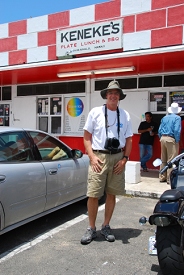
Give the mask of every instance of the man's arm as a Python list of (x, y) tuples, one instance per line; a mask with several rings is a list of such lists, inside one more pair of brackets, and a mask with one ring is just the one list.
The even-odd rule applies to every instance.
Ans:
[(174, 136), (177, 143), (180, 141), (181, 127), (181, 117), (177, 116), (174, 122)]
[(151, 131), (152, 129), (150, 126), (149, 128), (142, 130), (138, 130), (138, 133), (143, 133)]
[(97, 172), (97, 173), (101, 171), (103, 162), (93, 153), (92, 146), (92, 134), (85, 130), (84, 131), (84, 144), (85, 148), (90, 160), (91, 166), (93, 170), (93, 171)]
[[(128, 159), (123, 157), (123, 159), (122, 159), (115, 164), (113, 171), (115, 174), (119, 174), (122, 173), (123, 170)], [(129, 157), (132, 147), (132, 137), (128, 137), (127, 139), (126, 137), (126, 143), (125, 147), (124, 156), (125, 156)]]
[(128, 137), (127, 139), (126, 137), (126, 143), (125, 148), (124, 155), (129, 157), (130, 153), (131, 153), (132, 145), (132, 137)]
[(141, 122), (138, 128), (138, 133), (142, 134), (143, 133), (151, 131), (151, 127), (146, 129), (142, 129), (144, 128), (144, 126), (143, 122)]
[(92, 148), (92, 140), (91, 142), (92, 138), (92, 134), (85, 130), (84, 131), (84, 145), (87, 153), (90, 159), (94, 154)]

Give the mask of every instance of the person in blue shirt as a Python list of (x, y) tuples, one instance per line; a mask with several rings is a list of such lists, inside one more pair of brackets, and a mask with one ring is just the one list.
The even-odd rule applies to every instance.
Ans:
[[(160, 139), (161, 147), (161, 157), (162, 163), (160, 169), (162, 169), (166, 164), (169, 161), (179, 154), (179, 145), (181, 129), (181, 118), (178, 114), (181, 112), (182, 108), (177, 105), (179, 104), (175, 102), (171, 104), (171, 105), (168, 109), (168, 114), (161, 119), (161, 123), (159, 127), (158, 134)], [(160, 182), (166, 182), (170, 185), (170, 175), (172, 168), (171, 168), (161, 175), (162, 174), (159, 174)]]

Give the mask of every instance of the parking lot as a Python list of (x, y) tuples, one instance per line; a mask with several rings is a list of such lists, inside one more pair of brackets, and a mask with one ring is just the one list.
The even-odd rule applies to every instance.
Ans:
[(103, 239), (100, 233), (101, 224), (103, 220), (104, 206), (100, 206), (97, 221), (97, 231), (98, 237), (91, 243), (87, 245), (81, 245), (80, 240), (87, 227), (88, 222), (85, 202), (80, 202), (51, 214), (12, 231), (0, 237), (1, 244), (0, 269), (1, 274), (6, 275), (25, 275), (32, 274), (37, 275), (84, 274), (99, 274), (122, 275), (156, 274), (160, 274), (157, 257), (148, 255), (148, 241), (149, 237), (154, 235), (155, 228), (148, 224), (144, 226), (139, 225), (139, 218), (144, 215), (149, 216), (152, 212), (157, 199), (124, 196), (126, 197), (119, 197), (111, 223), (111, 226), (116, 237), (115, 243), (109, 243)]

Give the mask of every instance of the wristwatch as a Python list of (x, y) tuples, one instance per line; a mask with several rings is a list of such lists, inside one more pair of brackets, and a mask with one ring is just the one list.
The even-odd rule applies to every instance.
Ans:
[(127, 158), (125, 159), (129, 160), (129, 157), (124, 155), (123, 158)]

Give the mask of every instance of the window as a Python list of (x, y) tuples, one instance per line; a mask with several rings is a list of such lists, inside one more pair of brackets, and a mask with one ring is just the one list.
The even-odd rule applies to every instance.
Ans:
[[(124, 89), (136, 89), (137, 87), (137, 78), (125, 78), (123, 79), (117, 79), (117, 80), (119, 83), (121, 88)], [(99, 91), (102, 90), (107, 87), (110, 81), (112, 81), (112, 79), (108, 79), (110, 80), (105, 80), (95, 81), (95, 91)]]
[(155, 76), (153, 77), (140, 77), (138, 81), (139, 81), (138, 87), (141, 88), (157, 87), (162, 87), (162, 76)]
[(34, 142), (36, 145), (40, 154), (42, 160), (48, 161), (53, 160), (58, 160), (67, 159), (71, 157), (71, 154), (69, 150), (66, 146), (56, 139), (43, 133), (36, 132), (32, 132), (31, 130), (30, 134), (34, 141)]
[(10, 104), (0, 104), (0, 126), (9, 126), (10, 116)]
[(31, 148), (30, 148), (26, 139), (24, 133), (20, 132), (15, 132), (13, 133), (7, 133), (1, 134), (0, 139), (0, 161), (17, 162), (19, 162), (33, 160), (34, 158), (32, 154)]
[(184, 75), (182, 74), (180, 75), (172, 75), (164, 76), (164, 87), (168, 87), (179, 86), (184, 86)]
[(170, 106), (173, 102), (177, 102), (180, 107), (182, 107), (182, 111), (184, 111), (184, 91), (173, 91), (169, 93), (169, 102)]
[(153, 110), (153, 112), (162, 111), (166, 111), (166, 92), (151, 92), (150, 95), (150, 109), (151, 113)]
[(11, 100), (12, 99), (11, 90), (11, 86), (5, 86), (1, 88), (0, 86), (0, 100), (5, 100), (3, 101), (7, 100)]
[(85, 93), (85, 81), (76, 81), (74, 82), (64, 82), (47, 84), (27, 85), (25, 85), (17, 86), (17, 96), (25, 96), (38, 95), (36, 96), (43, 95), (60, 94), (79, 93)]
[(51, 133), (56, 134), (60, 134), (61, 132), (61, 117), (51, 117)]
[(59, 134), (61, 133), (62, 109), (62, 97), (58, 96), (53, 96), (55, 97), (42, 97), (44, 98), (39, 97), (37, 100), (37, 110), (39, 125), (39, 130), (45, 131), (46, 132), (50, 132), (53, 134)]
[(39, 130), (46, 132), (48, 132), (48, 117), (44, 117), (40, 116), (39, 119)]
[(11, 100), (12, 99), (11, 92), (11, 86), (6, 86), (8, 87), (2, 87), (2, 97), (1, 95), (2, 100)]

